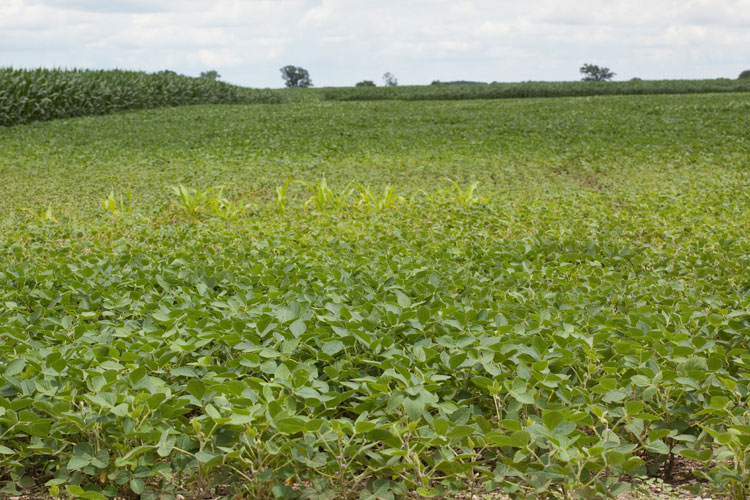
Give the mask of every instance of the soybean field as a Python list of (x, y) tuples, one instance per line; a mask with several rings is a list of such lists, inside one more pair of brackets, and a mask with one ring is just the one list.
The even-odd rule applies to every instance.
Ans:
[(334, 100), (301, 90), (298, 96), (268, 103), (181, 106), (0, 127), (0, 497), (119, 499), (231, 498), (236, 499), (613, 498), (657, 478), (680, 486), (694, 493), (748, 499), (750, 478), (750, 93), (736, 93), (445, 100)]

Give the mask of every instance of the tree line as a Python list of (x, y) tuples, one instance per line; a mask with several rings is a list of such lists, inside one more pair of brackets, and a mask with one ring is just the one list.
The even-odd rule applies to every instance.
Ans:
[[(286, 88), (305, 88), (312, 87), (313, 83), (308, 70), (299, 66), (291, 65), (287, 65), (279, 69)], [(589, 63), (585, 63), (579, 69), (583, 81), (611, 81), (616, 74), (610, 70), (610, 68)], [(390, 72), (387, 72), (382, 75), (383, 85), (387, 87), (398, 86), (398, 81), (395, 75)], [(200, 78), (215, 80), (220, 79), (220, 74), (215, 70), (200, 72)], [(363, 80), (356, 83), (354, 87), (374, 87), (377, 85), (371, 80)], [(750, 79), (750, 69), (741, 72), (737, 79)], [(164, 70), (158, 73), (171, 74), (177, 74), (172, 70)], [(439, 80), (433, 80), (432, 85), (441, 84)]]

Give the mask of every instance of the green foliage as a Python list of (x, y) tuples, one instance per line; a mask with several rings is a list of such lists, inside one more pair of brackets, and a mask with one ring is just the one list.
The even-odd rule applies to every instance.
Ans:
[(116, 216), (127, 216), (132, 215), (134, 208), (131, 191), (128, 191), (127, 198), (127, 203), (122, 194), (117, 199), (115, 196), (114, 191), (110, 191), (109, 196), (105, 199), (100, 200), (100, 204), (103, 210), (106, 212)]
[(364, 80), (357, 83), (356, 83), (355, 87), (375, 87), (376, 85), (373, 81), (369, 80)]
[[(37, 485), (69, 498), (170, 498), (186, 491), (224, 485), (223, 495), (250, 498), (338, 498), (355, 490), (361, 498), (460, 497), (500, 490), (513, 498), (590, 498), (622, 494), (633, 476), (666, 475), (677, 455), (699, 461), (708, 486), (740, 500), (747, 483), (750, 368), (750, 241), (748, 237), (748, 98), (747, 94), (481, 102), (296, 103), (284, 106), (182, 108), (14, 127), (0, 135), (0, 385), (0, 497)], [(101, 207), (93, 202), (117, 183), (135, 193), (136, 205), (112, 192)], [(26, 204), (50, 209), (31, 218), (14, 208)], [(232, 193), (252, 193), (252, 210)], [(137, 217), (111, 217), (128, 206)]]
[(200, 78), (208, 79), (214, 81), (219, 79), (220, 75), (217, 71), (213, 70), (208, 70), (210, 71), (205, 71), (200, 73)]
[(210, 209), (217, 213), (227, 213), (232, 212), (235, 207), (222, 198), (221, 193), (224, 187), (215, 187), (202, 191), (179, 184), (180, 185), (164, 187), (164, 191), (171, 195), (174, 200), (170, 206), (178, 211), (179, 214), (187, 220), (196, 221), (205, 213)]
[(212, 213), (222, 220), (227, 223), (237, 222), (241, 218), (247, 217), (248, 213), (248, 209), (252, 208), (252, 205), (239, 202), (225, 198), (219, 193), (219, 195), (209, 199), (209, 206)]
[(219, 104), (244, 104), (278, 102), (279, 98), (269, 91), (253, 90), (214, 81), (210, 78), (194, 78), (163, 72), (152, 74), (140, 72), (115, 70), (107, 71), (49, 69), (24, 70), (0, 67), (0, 126), (7, 126), (30, 122), (89, 115), (107, 114), (125, 110), (210, 103)]
[(584, 64), (579, 71), (583, 76), (582, 81), (608, 81), (612, 79), (615, 75), (609, 68), (605, 67), (601, 67), (597, 65), (591, 64)]
[(211, 214), (228, 224), (239, 221), (240, 219), (248, 216), (248, 210), (254, 208), (254, 205), (225, 198), (223, 194), (224, 186), (218, 186), (202, 191), (179, 184), (180, 185), (167, 187), (163, 189), (169, 192), (175, 201), (169, 206), (177, 211), (184, 220), (195, 222), (199, 220), (205, 215)]
[(289, 177), (281, 186), (276, 186), (275, 190), (276, 196), (276, 208), (277, 212), (281, 213), (285, 212), (288, 206), (288, 190), (292, 183), (301, 181)]
[(474, 182), (467, 187), (463, 188), (450, 178), (446, 178), (451, 184), (450, 188), (443, 191), (443, 194), (452, 202), (461, 207), (470, 207), (476, 203), (489, 201), (494, 195), (494, 193), (486, 197), (482, 198), (476, 195), (476, 192), (480, 182)]
[(694, 449), (686, 449), (681, 452), (684, 456), (704, 461), (710, 468), (707, 472), (699, 472), (699, 477), (707, 480), (729, 494), (733, 500), (745, 500), (750, 498), (750, 412), (745, 408), (737, 408), (727, 396), (715, 396), (710, 399), (709, 404), (701, 413), (714, 416), (706, 424), (700, 426), (714, 442), (715, 449), (705, 449), (699, 452)]
[(738, 77), (738, 79), (750, 79), (750, 69), (742, 71)]
[(403, 197), (395, 193), (395, 187), (392, 185), (386, 185), (380, 195), (373, 191), (369, 188), (359, 183), (355, 183), (356, 188), (359, 190), (360, 194), (359, 204), (371, 210), (378, 212), (388, 209), (394, 208), (399, 203), (405, 201)]
[(42, 222), (57, 222), (58, 220), (53, 214), (52, 206), (48, 206), (44, 211), (37, 211), (31, 208), (25, 207), (18, 208), (22, 211), (32, 216), (36, 220)]
[(335, 208), (340, 209), (345, 207), (351, 197), (354, 193), (354, 188), (348, 186), (339, 192), (335, 192), (329, 187), (326, 179), (322, 178), (321, 180), (313, 182), (303, 181), (297, 181), (306, 187), (309, 191), (311, 196), (305, 204), (305, 208), (311, 205), (318, 211), (322, 211), (328, 208)]
[(312, 87), (313, 85), (308, 71), (304, 68), (291, 65), (288, 65), (281, 68), (280, 69), (281, 74), (287, 88), (303, 88)]

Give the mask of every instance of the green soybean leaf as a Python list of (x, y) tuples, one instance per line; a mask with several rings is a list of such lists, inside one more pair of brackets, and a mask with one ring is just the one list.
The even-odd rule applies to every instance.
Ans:
[(287, 434), (292, 434), (306, 430), (306, 425), (304, 420), (298, 417), (285, 417), (273, 421), (275, 427), (281, 432)]
[(145, 487), (144, 481), (138, 478), (134, 478), (129, 481), (129, 485), (132, 492), (137, 495), (141, 495), (144, 491)]
[(289, 327), (292, 334), (296, 337), (302, 336), (306, 330), (306, 325), (304, 321), (300, 318), (292, 322)]
[(330, 341), (332, 342), (325, 343), (322, 347), (322, 351), (326, 354), (332, 356), (344, 349), (344, 344), (340, 341)]
[(549, 430), (553, 429), (564, 420), (564, 415), (559, 411), (554, 410), (550, 411), (543, 411), (543, 422), (545, 427)]
[(18, 358), (8, 363), (5, 369), (4, 373), (6, 377), (10, 377), (16, 375), (24, 370), (26, 362), (23, 358)]
[(204, 383), (198, 380), (189, 380), (186, 387), (188, 392), (189, 393), (198, 400), (200, 401), (205, 393), (205, 387)]
[(90, 500), (107, 500), (107, 497), (100, 493), (92, 491), (85, 490), (79, 486), (75, 485), (66, 485), (67, 490), (74, 498), (78, 498)]

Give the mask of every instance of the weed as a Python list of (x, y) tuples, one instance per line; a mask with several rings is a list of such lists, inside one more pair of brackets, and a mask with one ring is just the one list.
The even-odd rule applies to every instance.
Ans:
[(109, 195), (106, 199), (100, 200), (100, 205), (105, 212), (118, 216), (128, 216), (132, 215), (134, 209), (131, 191), (128, 191), (127, 198), (127, 203), (122, 194), (117, 198), (115, 198), (114, 191), (110, 191)]
[(247, 210), (252, 206), (249, 204), (244, 204), (230, 200), (229, 200), (218, 195), (209, 199), (208, 203), (212, 213), (218, 217), (223, 221), (227, 223), (235, 222), (238, 220), (247, 216)]
[(404, 202), (405, 200), (402, 196), (395, 194), (395, 190), (394, 186), (389, 184), (384, 187), (381, 195), (379, 196), (372, 191), (367, 187), (359, 183), (354, 183), (354, 184), (360, 193), (359, 205), (378, 212), (388, 209), (394, 208), (399, 202)]
[(299, 181), (295, 181), (302, 183), (309, 191), (311, 196), (305, 203), (305, 207), (313, 205), (317, 211), (322, 211), (328, 208), (341, 209), (345, 207), (348, 203), (355, 190), (351, 187), (351, 183), (339, 192), (335, 192), (329, 187), (325, 178), (315, 182)]
[(217, 196), (213, 193), (218, 190), (220, 198), (221, 187), (211, 188), (205, 191), (200, 191), (180, 184), (175, 186), (170, 186), (163, 188), (175, 199), (170, 206), (178, 211), (184, 217), (188, 220), (195, 221), (199, 219), (201, 215), (213, 206), (218, 204), (216, 202)]
[(287, 210), (288, 204), (288, 196), (287, 192), (291, 184), (295, 182), (302, 182), (298, 180), (291, 178), (287, 178), (285, 182), (281, 186), (276, 186), (275, 190), (276, 194), (276, 209), (278, 213), (283, 213)]
[(443, 195), (450, 201), (461, 207), (470, 207), (477, 203), (487, 203), (494, 197), (496, 193), (493, 193), (485, 197), (480, 197), (475, 194), (479, 185), (479, 182), (474, 182), (464, 189), (457, 183), (451, 179), (446, 177), (446, 178), (451, 184), (451, 186), (443, 191)]
[(37, 221), (44, 222), (58, 222), (58, 219), (53, 215), (51, 205), (43, 211), (38, 212), (32, 209), (27, 207), (22, 207), (18, 209), (29, 214), (34, 217)]

